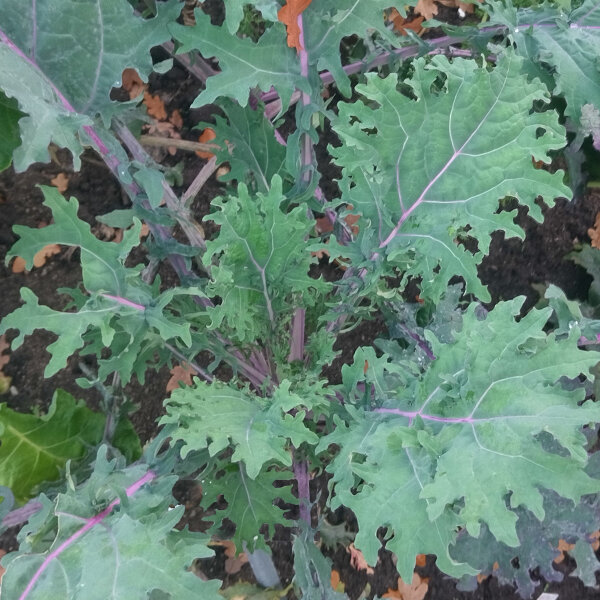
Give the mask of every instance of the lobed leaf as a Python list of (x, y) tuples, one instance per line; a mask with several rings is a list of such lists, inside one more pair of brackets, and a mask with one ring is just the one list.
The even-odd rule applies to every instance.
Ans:
[(211, 556), (212, 552), (207, 545), (209, 541), (206, 535), (173, 529), (184, 511), (182, 506), (169, 510), (173, 501), (171, 491), (177, 477), (160, 477), (136, 490), (138, 482), (153, 479), (145, 464), (124, 468), (122, 461), (107, 461), (105, 448), (100, 448), (91, 477), (80, 487), (69, 486), (52, 501), (41, 495), (42, 510), (31, 518), (19, 535), (20, 549), (5, 556), (2, 562), (6, 570), (0, 588), (3, 596), (17, 599), (30, 583), (34, 585), (27, 597), (34, 600), (84, 597), (89, 600), (113, 598), (144, 598), (158, 590), (175, 599), (186, 600), (195, 596), (217, 600), (220, 581), (203, 581), (189, 569), (193, 559)]
[(300, 75), (300, 66), (294, 51), (287, 47), (285, 31), (281, 24), (275, 23), (265, 32), (256, 44), (248, 39), (242, 39), (231, 33), (225, 28), (211, 25), (209, 16), (196, 8), (195, 14), (196, 26), (171, 25), (170, 30), (174, 38), (181, 43), (178, 53), (199, 50), (205, 58), (215, 57), (219, 61), (220, 73), (209, 78), (206, 83), (206, 89), (196, 98), (190, 107), (195, 108), (214, 102), (219, 97), (225, 96), (235, 99), (244, 108), (248, 103), (250, 90), (257, 87), (264, 91), (274, 87), (282, 100), (283, 110), (287, 109), (293, 92), (297, 88), (305, 92), (311, 92), (307, 80)]
[[(366, 99), (352, 104), (340, 104), (339, 117), (333, 126), (344, 145), (329, 149), (344, 172), (341, 182), (342, 200), (362, 215), (357, 247), (352, 258), (356, 266), (369, 265), (382, 253), (403, 271), (403, 284), (410, 278), (421, 277), (422, 294), (438, 301), (452, 275), (460, 275), (465, 279), (467, 291), (486, 301), (490, 296), (477, 277), (477, 265), (488, 251), (492, 232), (502, 229), (507, 237), (523, 237), (523, 230), (513, 222), (514, 212), (497, 212), (499, 198), (515, 196), (536, 220), (542, 220), (541, 210), (534, 200), (541, 195), (550, 206), (556, 196), (570, 197), (571, 192), (562, 182), (562, 171), (552, 174), (534, 167), (530, 158), (549, 163), (548, 152), (565, 145), (564, 131), (555, 113), (531, 111), (533, 103), (549, 101), (547, 89), (538, 81), (529, 82), (522, 71), (523, 60), (508, 52), (491, 71), (480, 67), (475, 61), (435, 56), (428, 65), (423, 58), (415, 61), (414, 75), (405, 83), (412, 98), (399, 92), (396, 74), (383, 78), (368, 73), (366, 85), (358, 85), (357, 89)], [(471, 254), (458, 240), (461, 232), (477, 241), (477, 250)]]
[(207, 242), (207, 249), (203, 259), (204, 264), (211, 267), (211, 279), (206, 291), (212, 297), (220, 297), (220, 303), (208, 309), (213, 330), (226, 324), (231, 330), (232, 336), (240, 341), (252, 341), (258, 338), (265, 340), (272, 336), (281, 319), (291, 314), (294, 309), (314, 305), (319, 294), (326, 292), (330, 286), (320, 279), (312, 279), (308, 273), (311, 264), (314, 260), (310, 252), (311, 248), (306, 240), (312, 226), (302, 205), (285, 212), (281, 207), (285, 199), (282, 193), (282, 180), (275, 174), (267, 194), (260, 193), (254, 198), (249, 195), (247, 187), (240, 182), (237, 197), (230, 196), (226, 201), (219, 199), (212, 203), (220, 209), (208, 218), (220, 226), (219, 234), (214, 240)]
[(404, 579), (411, 575), (415, 553), (435, 553), (441, 570), (458, 577), (472, 568), (454, 559), (448, 551), (459, 525), (477, 538), (483, 522), (497, 541), (512, 547), (520, 544), (516, 529), (517, 509), (528, 509), (539, 520), (544, 520), (543, 489), (552, 490), (563, 498), (576, 502), (584, 495), (598, 492), (600, 481), (586, 474), (586, 439), (579, 429), (588, 423), (600, 420), (600, 406), (589, 402), (579, 407), (585, 396), (584, 389), (563, 386), (560, 377), (575, 379), (597, 363), (597, 355), (578, 349), (578, 331), (560, 339), (543, 331), (552, 309), (534, 310), (516, 322), (523, 299), (498, 304), (487, 316), (472, 305), (463, 315), (463, 327), (448, 344), (440, 344), (431, 334), (427, 335), (436, 359), (414, 383), (398, 388), (395, 375), (380, 378), (381, 386), (373, 388), (375, 413), (362, 413), (348, 406), (347, 424), (338, 420), (336, 430), (321, 440), (318, 452), (333, 443), (341, 449), (329, 467), (337, 499), (333, 505), (345, 504), (356, 513), (360, 530), (355, 542), (372, 565), (376, 559), (378, 546), (377, 528), (388, 527), (388, 546), (399, 558), (399, 571)]
[(26, 115), (18, 110), (18, 105), (15, 99), (7, 98), (0, 90), (0, 171), (6, 169), (12, 162), (13, 151), (21, 144), (21, 139), (19, 133), (19, 127), (18, 122), (21, 117)]
[(177, 426), (171, 434), (173, 440), (183, 440), (182, 458), (191, 451), (207, 448), (213, 457), (231, 444), (235, 450), (231, 458), (235, 462), (243, 461), (249, 478), (255, 479), (265, 464), (274, 461), (291, 467), (290, 442), (297, 446), (305, 442), (312, 445), (317, 443), (318, 437), (304, 425), (304, 411), (299, 411), (293, 416), (287, 413), (302, 400), (286, 392), (285, 384), (271, 399), (262, 399), (247, 392), (217, 381), (210, 384), (197, 380), (195, 388), (176, 389), (165, 402), (167, 414), (161, 418), (160, 424), (173, 424)]

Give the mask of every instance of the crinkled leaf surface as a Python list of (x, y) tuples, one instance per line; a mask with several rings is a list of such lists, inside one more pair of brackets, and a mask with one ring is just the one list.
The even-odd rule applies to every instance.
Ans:
[(248, 476), (252, 479), (256, 478), (265, 463), (275, 461), (291, 467), (290, 442), (297, 446), (303, 443), (316, 444), (318, 437), (303, 424), (305, 412), (300, 410), (293, 416), (287, 413), (300, 400), (283, 392), (276, 392), (273, 398), (264, 399), (247, 392), (217, 381), (210, 384), (197, 380), (195, 388), (188, 387), (175, 390), (165, 404), (167, 415), (160, 420), (162, 424), (172, 423), (179, 426), (171, 433), (173, 440), (183, 440), (182, 456), (193, 450), (208, 448), (212, 457), (232, 444), (235, 449), (231, 459), (235, 462), (243, 460)]
[(551, 66), (555, 72), (554, 79), (556, 83), (554, 93), (564, 95), (566, 102), (565, 114), (580, 125), (584, 104), (591, 104), (600, 109), (600, 73), (596, 58), (600, 50), (600, 6), (596, 0), (585, 0), (581, 6), (575, 10), (566, 13), (562, 8), (545, 3), (541, 6), (520, 10), (498, 2), (491, 2), (491, 23), (500, 23), (509, 27), (509, 33), (516, 43), (517, 50), (520, 54), (537, 62)]
[[(476, 538), (484, 522), (497, 540), (511, 547), (520, 544), (515, 525), (519, 506), (531, 511), (540, 521), (544, 516), (542, 488), (552, 490), (562, 497), (578, 502), (582, 495), (598, 492), (600, 482), (586, 474), (586, 439), (580, 427), (600, 419), (600, 406), (589, 402), (579, 406), (585, 395), (584, 389), (569, 390), (557, 380), (562, 376), (574, 379), (597, 363), (597, 355), (577, 348), (578, 332), (574, 330), (568, 338), (558, 339), (543, 331), (552, 309), (535, 310), (516, 322), (523, 299), (499, 304), (487, 317), (472, 304), (464, 316), (462, 329), (449, 344), (440, 344), (432, 335), (428, 336), (436, 361), (405, 391), (395, 388), (395, 377), (388, 392), (373, 391), (380, 408), (363, 415), (355, 409), (349, 409), (348, 425), (339, 421), (335, 431), (320, 442), (319, 450), (334, 442), (341, 450), (330, 466), (338, 502), (348, 505), (357, 516), (359, 527), (356, 543), (371, 564), (376, 558), (379, 545), (376, 535), (378, 527), (385, 525), (393, 536), (386, 546), (398, 555), (401, 576), (411, 576), (415, 553), (435, 553), (442, 570), (455, 576), (470, 569), (452, 558), (447, 549), (460, 525)], [(347, 400), (356, 402), (353, 394)], [(362, 481), (356, 493), (352, 491)]]
[(127, 2), (108, 0), (40, 0), (26, 4), (0, 0), (0, 12), (2, 16), (2, 28), (8, 36), (62, 93), (77, 112), (93, 116), (115, 103), (109, 97), (111, 87), (121, 87), (121, 75), (125, 68), (134, 68), (145, 82), (153, 69), (149, 50), (171, 38), (166, 25), (176, 19), (182, 6), (175, 0), (157, 4), (157, 17), (146, 20), (135, 15), (133, 7)]
[[(203, 505), (207, 507), (219, 500), (219, 496), (223, 496), (227, 503), (227, 508), (215, 512), (215, 523), (211, 529), (212, 534), (218, 535), (225, 517), (237, 525), (233, 539), (238, 552), (242, 551), (245, 543), (252, 553), (257, 547), (270, 552), (263, 535), (257, 535), (261, 527), (267, 524), (267, 536), (272, 538), (276, 524), (290, 526), (291, 522), (284, 517), (285, 510), (275, 504), (275, 500), (281, 500), (288, 504), (298, 504), (291, 491), (292, 475), (288, 472), (279, 472), (275, 469), (263, 469), (253, 480), (248, 476), (242, 464), (237, 468), (226, 467), (222, 476), (212, 478), (205, 476), (202, 481), (203, 491)], [(281, 482), (285, 485), (274, 486), (275, 482)]]
[(6, 97), (0, 90), (0, 172), (11, 164), (13, 152), (21, 143), (18, 121), (22, 117), (26, 115), (18, 110), (18, 105), (15, 99)]
[[(339, 105), (339, 117), (333, 126), (343, 143), (339, 148), (329, 148), (343, 171), (341, 186), (343, 200), (362, 215), (358, 247), (372, 271), (372, 256), (387, 251), (388, 257), (402, 268), (405, 277), (422, 277), (422, 294), (438, 300), (452, 275), (460, 275), (466, 280), (466, 289), (482, 299), (489, 299), (489, 294), (477, 277), (476, 266), (488, 251), (492, 232), (502, 229), (507, 237), (523, 237), (523, 230), (513, 222), (514, 212), (497, 212), (499, 198), (514, 196), (529, 209), (529, 214), (540, 221), (543, 215), (534, 200), (541, 195), (550, 206), (556, 196), (570, 197), (571, 192), (562, 182), (563, 172), (553, 174), (534, 168), (530, 157), (549, 163), (548, 151), (564, 146), (564, 131), (554, 112), (531, 111), (534, 101), (549, 102), (548, 91), (539, 81), (528, 82), (522, 71), (522, 59), (509, 53), (491, 70), (481, 69), (475, 61), (435, 56), (429, 65), (422, 59), (415, 61), (414, 76), (405, 82), (414, 99), (400, 93), (396, 75), (381, 78), (369, 73), (367, 85), (358, 85), (357, 90), (368, 100)], [(468, 235), (477, 240), (478, 249), (473, 255), (457, 241), (460, 230), (469, 225)], [(357, 250), (352, 262), (361, 260)]]
[(175, 24), (170, 27), (172, 34), (182, 44), (179, 53), (199, 50), (205, 58), (215, 57), (219, 62), (220, 73), (208, 79), (205, 88), (192, 104), (192, 108), (209, 104), (221, 96), (227, 96), (237, 100), (241, 106), (247, 106), (250, 90), (257, 87), (266, 92), (273, 86), (280, 95), (285, 111), (295, 88), (310, 92), (307, 79), (300, 76), (300, 65), (295, 51), (287, 47), (285, 30), (282, 24), (274, 23), (255, 44), (249, 39), (242, 39), (231, 33), (224, 27), (212, 26), (208, 15), (197, 9), (195, 12), (196, 26), (186, 26)]
[(355, 35), (365, 39), (375, 32), (391, 46), (402, 46), (406, 39), (396, 34), (386, 26), (384, 11), (394, 6), (405, 15), (405, 7), (415, 5), (417, 0), (410, 0), (398, 3), (391, 0), (372, 0), (368, 2), (353, 0), (339, 0), (334, 3), (324, 0), (313, 0), (302, 14), (304, 26), (304, 36), (309, 63), (313, 64), (320, 70), (327, 70), (331, 72), (340, 91), (346, 96), (350, 96), (350, 81), (342, 66), (340, 56), (340, 44), (343, 38)]
[(105, 417), (88, 409), (83, 402), (78, 402), (67, 392), (57, 390), (46, 415), (38, 416), (14, 411), (4, 403), (0, 404), (0, 437), (2, 441), (0, 448), (0, 485), (10, 487), (18, 501), (24, 501), (30, 497), (33, 490), (40, 483), (57, 479), (67, 460), (78, 458), (83, 455), (88, 448), (100, 442), (103, 433)]
[(215, 115), (215, 125), (209, 125), (216, 132), (216, 138), (211, 142), (220, 145), (221, 150), (214, 152), (219, 162), (229, 162), (231, 171), (221, 179), (226, 181), (235, 180), (248, 183), (250, 188), (265, 193), (270, 189), (272, 177), (277, 174), (284, 179), (286, 154), (285, 147), (276, 141), (272, 124), (265, 118), (262, 110), (249, 107), (242, 108), (238, 104), (227, 99), (223, 99), (218, 104), (227, 116), (227, 120)]
[(32, 600), (84, 598), (91, 600), (145, 598), (154, 590), (160, 590), (174, 599), (185, 600), (196, 597), (218, 600), (219, 581), (203, 581), (188, 569), (194, 559), (211, 556), (212, 552), (206, 545), (209, 539), (203, 534), (175, 530), (183, 512), (182, 506), (169, 510), (173, 500), (171, 491), (177, 477), (158, 477), (127, 497), (126, 488), (148, 473), (147, 465), (138, 465), (126, 468), (115, 460), (108, 462), (105, 456), (106, 449), (101, 447), (94, 466), (94, 473), (83, 485), (74, 489), (70, 486), (52, 502), (44, 496), (40, 497), (44, 509), (31, 518), (19, 536), (20, 550), (4, 557), (3, 564), (7, 569), (1, 583), (2, 596), (18, 598), (45, 559), (117, 497), (122, 501), (100, 522), (69, 543), (64, 550), (52, 560), (36, 582), (28, 597)]
[(303, 205), (284, 212), (280, 205), (286, 200), (282, 193), (282, 180), (274, 175), (269, 193), (251, 197), (245, 184), (238, 185), (238, 196), (212, 202), (219, 210), (208, 217), (221, 227), (216, 239), (208, 242), (203, 261), (208, 266), (218, 257), (218, 264), (211, 266), (211, 280), (207, 287), (208, 295), (221, 298), (221, 303), (209, 309), (213, 329), (226, 324), (231, 330), (231, 336), (244, 342), (258, 338), (265, 340), (271, 335), (281, 317), (292, 313), (295, 308), (314, 305), (318, 293), (327, 291), (330, 286), (320, 279), (311, 278), (308, 273), (313, 258), (306, 240), (311, 226)]

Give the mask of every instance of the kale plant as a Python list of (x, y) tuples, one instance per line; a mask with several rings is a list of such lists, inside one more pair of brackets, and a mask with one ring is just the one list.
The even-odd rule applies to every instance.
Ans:
[[(535, 591), (535, 567), (549, 580), (562, 577), (551, 568), (560, 537), (575, 545), (576, 574), (591, 586), (598, 565), (588, 537), (598, 526), (597, 502), (600, 479), (590, 426), (600, 421), (600, 409), (589, 395), (599, 357), (591, 344), (600, 324), (582, 314), (556, 287), (549, 290), (547, 307), (523, 312), (523, 297), (485, 307), (491, 298), (477, 271), (495, 233), (524, 238), (513, 211), (499, 210), (504, 198), (515, 198), (535, 220), (542, 221), (541, 205), (574, 195), (563, 171), (547, 168), (566, 145), (572, 186), (578, 179), (576, 155), (587, 135), (598, 141), (600, 116), (600, 2), (561, 0), (519, 10), (507, 0), (490, 0), (480, 6), (485, 22), (446, 28), (440, 37), (401, 36), (392, 28), (391, 8), (403, 14), (410, 2), (226, 0), (224, 24), (216, 25), (200, 8), (182, 25), (178, 0), (137, 5), (123, 0), (41, 0), (28, 4), (0, 0), (0, 164), (21, 171), (49, 159), (49, 144), (70, 150), (77, 170), (84, 147), (96, 150), (130, 197), (132, 209), (97, 217), (128, 228), (119, 244), (98, 240), (78, 215), (78, 200), (42, 188), (54, 222), (42, 230), (16, 226), (19, 240), (5, 259), (21, 256), (31, 269), (35, 254), (49, 243), (80, 248), (83, 285), (70, 291), (70, 308), (62, 313), (40, 304), (32, 290), (22, 288), (22, 305), (1, 322), (0, 333), (17, 329), (13, 349), (37, 328), (54, 333), (46, 375), (57, 373), (76, 352), (97, 357), (97, 383), (107, 389), (176, 360), (192, 364), (196, 378), (167, 397), (158, 437), (140, 453), (101, 420), (74, 435), (73, 448), (26, 485), (18, 478), (37, 458), (9, 445), (12, 413), (2, 408), (3, 526), (23, 522), (18, 549), (3, 558), (2, 594), (9, 598), (217, 598), (220, 581), (199, 579), (189, 571), (194, 559), (211, 555), (210, 535), (222, 536), (225, 521), (233, 523), (236, 550), (249, 552), (259, 582), (275, 585), (268, 556), (276, 525), (292, 529), (296, 597), (341, 598), (329, 583), (330, 563), (316, 545), (325, 515), (343, 505), (354, 513), (358, 526), (355, 544), (373, 566), (383, 545), (396, 556), (399, 575), (410, 582), (417, 554), (435, 555), (438, 568), (470, 587), (476, 574), (493, 572), (528, 597)], [(128, 126), (143, 110), (136, 101), (120, 103), (110, 97), (127, 67), (146, 80), (154, 68), (150, 50), (161, 43), (206, 83), (191, 107), (215, 105), (213, 155), (188, 189), (178, 196)], [(202, 508), (215, 510), (208, 534), (177, 528), (184, 507), (173, 505), (172, 488), (180, 476), (203, 482)], [(323, 377), (341, 332), (378, 319), (386, 330), (374, 344), (358, 348), (336, 384)], [(210, 175), (222, 162), (230, 165), (225, 192), (204, 218), (216, 233), (205, 240), (190, 204)], [(150, 226), (149, 263), (132, 264), (142, 222)], [(155, 273), (159, 262), (168, 260), (180, 278), (178, 286), (164, 288)], [(55, 418), (85, 410), (70, 398), (55, 402)], [(337, 192), (319, 174), (328, 160), (340, 169)], [(334, 282), (319, 277), (318, 261), (340, 265)], [(37, 484), (64, 475), (23, 507)], [(316, 144), (328, 135), (327, 158), (317, 161)], [(317, 490), (315, 475), (327, 474), (328, 490)], [(408, 285), (417, 287), (419, 302), (409, 301)], [(97, 449), (75, 467), (84, 447)], [(46, 421), (47, 436), (61, 435)], [(337, 101), (325, 100), (325, 86)], [(213, 362), (199, 364), (208, 351)]]

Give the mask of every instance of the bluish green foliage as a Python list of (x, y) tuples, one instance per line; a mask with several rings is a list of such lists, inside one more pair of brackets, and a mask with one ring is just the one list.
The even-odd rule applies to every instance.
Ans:
[[(50, 141), (72, 152), (76, 169), (84, 145), (93, 145), (129, 194), (135, 207), (103, 219), (126, 228), (120, 243), (100, 241), (78, 215), (78, 201), (43, 188), (54, 221), (45, 228), (14, 227), (19, 239), (5, 258), (22, 257), (31, 270), (36, 253), (50, 243), (79, 249), (83, 281), (65, 312), (41, 305), (32, 290), (22, 288), (23, 304), (1, 321), (0, 334), (15, 329), (14, 349), (38, 328), (54, 333), (46, 375), (57, 373), (76, 352), (94, 355), (99, 369), (89, 381), (108, 397), (135, 374), (142, 382), (147, 369), (188, 360), (198, 378), (166, 398), (161, 433), (140, 459), (130, 430), (121, 431), (123, 456), (114, 458), (102, 448), (92, 466), (73, 469), (66, 461), (92, 447), (118, 425), (60, 395), (46, 418), (0, 410), (3, 516), (30, 521), (19, 537), (20, 549), (4, 558), (3, 596), (41, 598), (214, 598), (220, 583), (202, 581), (188, 570), (194, 558), (208, 556), (207, 537), (176, 528), (183, 511), (170, 494), (178, 475), (199, 481), (210, 535), (231, 533), (237, 552), (260, 550), (264, 559), (278, 527), (294, 527), (294, 587), (298, 598), (340, 598), (329, 586), (330, 565), (314, 542), (325, 512), (344, 506), (354, 513), (359, 528), (354, 543), (371, 566), (377, 564), (382, 532), (403, 579), (410, 582), (417, 553), (434, 554), (439, 568), (470, 586), (477, 574), (494, 572), (526, 597), (537, 587), (530, 574), (537, 566), (547, 579), (561, 579), (551, 567), (559, 538), (575, 544), (576, 575), (591, 586), (597, 564), (586, 535), (599, 528), (597, 513), (600, 472), (593, 448), (600, 407), (591, 397), (596, 385), (598, 316), (550, 285), (540, 307), (524, 312), (521, 297), (484, 308), (490, 296), (477, 273), (494, 233), (523, 238), (524, 232), (501, 202), (511, 196), (537, 221), (543, 220), (541, 206), (572, 195), (562, 171), (548, 167), (570, 138), (571, 157), (587, 137), (599, 141), (598, 1), (547, 3), (524, 9), (496, 0), (484, 5), (489, 21), (448, 30), (453, 35), (430, 40), (398, 35), (387, 20), (394, 3), (313, 0), (295, 21), (303, 35), (292, 49), (275, 1), (227, 2), (222, 26), (198, 9), (193, 27), (174, 22), (181, 6), (173, 0), (158, 4), (158, 16), (145, 20), (124, 0), (46, 0), (22, 9), (0, 0), (6, 16), (0, 27), (0, 99), (0, 128), (10, 132), (0, 150), (0, 168), (12, 159), (18, 171), (47, 158)], [(228, 187), (203, 215), (209, 239), (192, 223), (189, 203), (197, 188), (179, 198), (122, 122), (110, 118), (126, 110), (108, 96), (126, 66), (136, 68), (145, 80), (153, 68), (149, 50), (170, 35), (192, 62), (215, 59), (198, 70), (211, 75), (190, 109), (217, 103), (201, 117), (216, 130), (217, 163), (229, 163)], [(377, 334), (325, 377), (341, 333), (367, 319)], [(65, 468), (66, 487), (48, 487), (35, 504), (9, 512), (11, 492), (24, 501), (32, 486)], [(266, 18), (255, 41), (239, 33), (245, 10)], [(180, 282), (165, 289), (154, 267), (168, 259)], [(139, 258), (141, 219), (151, 226), (148, 264)], [(319, 169), (332, 160), (340, 171), (338, 185), (320, 176)], [(574, 258), (593, 274), (597, 258), (589, 248)], [(79, 28), (80, 40), (64, 49), (64, 32)], [(444, 56), (439, 52), (458, 41), (463, 58)], [(37, 459), (28, 481), (16, 473)], [(318, 487), (328, 473), (329, 494)], [(336, 87), (325, 93), (321, 77)]]

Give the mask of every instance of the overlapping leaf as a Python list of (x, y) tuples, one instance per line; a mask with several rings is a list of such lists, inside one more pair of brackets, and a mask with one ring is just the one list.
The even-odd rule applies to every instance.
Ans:
[[(533, 311), (516, 323), (522, 299), (499, 304), (487, 317), (473, 306), (464, 315), (462, 331), (448, 344), (440, 344), (431, 334), (429, 338), (436, 361), (405, 393), (393, 383), (385, 394), (376, 388), (374, 401), (381, 404), (376, 415), (349, 410), (348, 425), (339, 421), (335, 431), (320, 442), (319, 450), (334, 442), (342, 450), (330, 465), (338, 503), (347, 504), (357, 516), (360, 530), (355, 542), (370, 563), (375, 561), (379, 544), (376, 534), (378, 527), (385, 526), (393, 537), (387, 544), (399, 557), (431, 552), (437, 555), (441, 569), (456, 576), (470, 568), (452, 559), (448, 549), (460, 524), (476, 538), (484, 522), (497, 541), (513, 547), (519, 544), (516, 528), (518, 506), (530, 511), (541, 521), (544, 517), (542, 488), (552, 490), (562, 497), (578, 502), (582, 495), (599, 491), (600, 481), (586, 475), (586, 440), (580, 430), (583, 425), (600, 420), (600, 407), (590, 402), (579, 406), (584, 397), (583, 389), (572, 390), (561, 384), (559, 377), (574, 378), (586, 373), (597, 361), (596, 355), (577, 348), (578, 331), (561, 340), (543, 331), (552, 309)], [(413, 561), (398, 559), (401, 576), (409, 579)]]
[(105, 376), (116, 369), (126, 383), (134, 370), (138, 371), (152, 356), (157, 346), (163, 344), (152, 332), (157, 331), (162, 339), (180, 338), (186, 346), (191, 344), (190, 322), (166, 312), (166, 305), (177, 295), (198, 293), (194, 288), (174, 288), (159, 295), (157, 291), (139, 280), (139, 268), (125, 267), (124, 262), (131, 249), (139, 243), (139, 232), (141, 225), (136, 218), (134, 227), (124, 233), (123, 241), (117, 243), (100, 241), (91, 232), (88, 224), (77, 217), (77, 199), (65, 200), (55, 188), (43, 188), (46, 205), (53, 211), (54, 223), (42, 229), (15, 226), (14, 230), (21, 238), (7, 255), (7, 261), (17, 255), (25, 259), (27, 268), (31, 268), (36, 253), (47, 244), (58, 244), (78, 247), (81, 252), (83, 283), (90, 295), (75, 293), (79, 310), (75, 312), (60, 312), (39, 304), (36, 295), (27, 288), (21, 288), (21, 296), (25, 303), (3, 319), (0, 328), (1, 333), (13, 328), (20, 330), (11, 347), (20, 347), (25, 337), (37, 329), (45, 329), (56, 334), (59, 338), (47, 347), (52, 359), (44, 371), (47, 378), (64, 367), (69, 356), (84, 346), (86, 333), (97, 332), (96, 349), (99, 356), (103, 347), (112, 346), (112, 359), (105, 359), (100, 373)]
[[(248, 476), (242, 464), (237, 468), (227, 468), (222, 475), (202, 479), (204, 493), (203, 504), (207, 507), (218, 501), (221, 495), (227, 501), (227, 508), (215, 512), (215, 523), (210, 531), (218, 535), (224, 519), (228, 519), (237, 525), (233, 538), (238, 553), (242, 551), (245, 543), (249, 551), (259, 548), (269, 551), (263, 535), (256, 535), (263, 526), (267, 526), (267, 537), (272, 537), (277, 524), (287, 526), (291, 524), (284, 516), (285, 510), (276, 505), (276, 501), (282, 501), (288, 504), (296, 504), (297, 500), (292, 494), (290, 485), (292, 477), (289, 472), (282, 473), (266, 467), (253, 479)], [(275, 487), (274, 482), (281, 482)]]
[(509, 27), (509, 33), (516, 43), (517, 52), (539, 64), (542, 63), (553, 67), (556, 86), (553, 92), (558, 95), (563, 95), (566, 101), (565, 113), (577, 124), (581, 124), (583, 107), (588, 103), (600, 109), (600, 73), (596, 59), (600, 50), (600, 6), (596, 0), (585, 0), (579, 8), (565, 12), (564, 8), (545, 3), (539, 7), (518, 10), (510, 5), (499, 2), (491, 2), (491, 23), (500, 23)]
[[(171, 509), (171, 490), (177, 478), (161, 477), (135, 491), (127, 501), (126, 487), (147, 474), (147, 465), (139, 465), (125, 469), (115, 461), (107, 462), (105, 449), (101, 449), (96, 460), (94, 472), (88, 481), (78, 488), (69, 487), (53, 501), (41, 496), (42, 510), (31, 518), (19, 535), (20, 549), (4, 557), (3, 564), (7, 569), (1, 581), (1, 595), (18, 599), (44, 560), (55, 554), (34, 584), (27, 598), (34, 600), (83, 597), (98, 600), (110, 598), (144, 598), (157, 589), (174, 599), (188, 600), (191, 596), (217, 600), (220, 581), (201, 581), (189, 568), (194, 559), (211, 556), (212, 552), (207, 546), (208, 539), (206, 535), (173, 529), (184, 511), (182, 506)], [(120, 497), (122, 502), (99, 522), (78, 537), (68, 539), (81, 529), (111, 501)]]
[(272, 124), (264, 117), (262, 109), (255, 110), (249, 107), (241, 108), (238, 104), (224, 98), (218, 104), (227, 116), (227, 121), (219, 116), (215, 116), (216, 124), (211, 126), (217, 134), (213, 142), (221, 147), (215, 153), (219, 162), (229, 162), (231, 171), (221, 179), (226, 181), (235, 180), (248, 183), (250, 188), (265, 193), (269, 190), (274, 175), (285, 177), (285, 169), (286, 152), (284, 147), (276, 141)]
[(174, 37), (181, 43), (180, 52), (200, 51), (205, 58), (215, 57), (219, 62), (220, 73), (207, 80), (205, 89), (192, 104), (193, 108), (208, 104), (220, 97), (226, 96), (235, 99), (242, 106), (247, 106), (250, 90), (257, 87), (266, 92), (273, 86), (281, 97), (284, 109), (288, 106), (292, 94), (296, 88), (310, 92), (307, 80), (300, 76), (300, 67), (295, 51), (287, 47), (285, 31), (281, 24), (276, 23), (267, 30), (255, 45), (250, 39), (241, 39), (227, 31), (225, 27), (212, 26), (208, 15), (197, 9), (195, 13), (196, 25), (191, 27), (174, 24), (170, 28)]
[(40, 416), (13, 411), (5, 404), (0, 404), (0, 436), (2, 443), (0, 450), (0, 484), (9, 487), (19, 502), (29, 498), (35, 487), (42, 482), (57, 479), (67, 460), (78, 458), (83, 455), (88, 448), (100, 442), (104, 428), (105, 415), (91, 411), (81, 402), (77, 402), (68, 393), (58, 390), (54, 397), (46, 415)]
[(276, 21), (279, 7), (277, 0), (227, 0), (225, 22), (229, 33), (233, 35), (238, 31), (240, 24), (244, 17), (244, 7), (250, 5), (260, 12), (265, 20)]
[(393, 2), (389, 0), (375, 0), (367, 3), (354, 0), (340, 0), (333, 3), (323, 0), (313, 0), (302, 14), (304, 25), (304, 37), (309, 63), (316, 66), (318, 70), (327, 70), (331, 72), (340, 91), (346, 96), (350, 96), (350, 81), (342, 66), (340, 55), (340, 44), (343, 38), (356, 35), (363, 39), (372, 36), (374, 32), (391, 45), (400, 46), (406, 41), (386, 27), (384, 10), (394, 6), (405, 15), (405, 7), (417, 4), (415, 0)]
[[(474, 61), (457, 59), (450, 63), (446, 57), (436, 56), (429, 65), (422, 59), (416, 60), (414, 76), (405, 82), (415, 100), (399, 92), (397, 77), (393, 74), (383, 79), (369, 74), (367, 83), (356, 88), (368, 100), (340, 105), (339, 118), (333, 126), (344, 144), (331, 150), (338, 164), (343, 168), (342, 200), (363, 216), (355, 262), (362, 252), (370, 269), (374, 256), (384, 253), (404, 271), (404, 277), (421, 277), (423, 294), (438, 300), (452, 275), (460, 275), (466, 280), (466, 290), (485, 300), (490, 296), (477, 277), (476, 267), (488, 250), (492, 231), (503, 230), (507, 237), (524, 236), (522, 229), (513, 223), (514, 212), (497, 212), (499, 198), (516, 196), (534, 218), (541, 220), (541, 212), (534, 200), (541, 195), (550, 206), (556, 196), (570, 197), (570, 190), (562, 182), (563, 172), (552, 174), (532, 166), (531, 157), (549, 163), (548, 152), (565, 144), (564, 132), (555, 113), (531, 111), (533, 104), (550, 100), (547, 91), (539, 81), (528, 82), (522, 71), (522, 59), (509, 53), (489, 72)], [(478, 249), (473, 255), (457, 241), (461, 231), (477, 241)]]
[(203, 260), (207, 266), (218, 258), (218, 264), (211, 267), (212, 280), (207, 287), (207, 294), (221, 299), (220, 304), (208, 309), (213, 329), (227, 325), (235, 339), (242, 341), (252, 341), (258, 338), (266, 339), (275, 331), (282, 316), (290, 315), (295, 308), (314, 305), (318, 294), (328, 290), (330, 286), (320, 279), (312, 279), (308, 274), (312, 260), (311, 248), (306, 241), (311, 225), (306, 215), (306, 207), (299, 206), (285, 213), (281, 206), (285, 199), (282, 193), (282, 180), (274, 175), (268, 194), (259, 194), (253, 198), (244, 184), (238, 185), (238, 196), (212, 202), (220, 210), (210, 215), (209, 219), (220, 225), (219, 237), (209, 242)]
[(0, 172), (11, 164), (13, 152), (21, 143), (18, 120), (25, 115), (18, 110), (18, 105), (15, 99), (7, 98), (0, 90)]
[[(157, 16), (149, 20), (138, 17), (129, 3), (110, 0), (41, 0), (25, 5), (5, 0), (0, 0), (0, 12), (2, 16), (2, 29), (12, 40), (66, 98), (77, 112), (93, 116), (114, 104), (109, 95), (112, 87), (120, 87), (122, 71), (126, 68), (134, 68), (145, 81), (154, 68), (149, 50), (169, 39), (168, 24), (176, 19), (182, 7), (176, 0), (158, 4)], [(5, 88), (3, 79), (0, 88)]]
[(285, 387), (272, 398), (264, 399), (220, 382), (206, 383), (198, 381), (195, 388), (176, 389), (165, 403), (167, 414), (161, 420), (162, 424), (172, 423), (178, 426), (171, 435), (174, 440), (183, 440), (182, 456), (192, 451), (207, 448), (213, 457), (231, 444), (235, 450), (232, 456), (233, 462), (242, 461), (251, 480), (256, 478), (264, 464), (274, 461), (291, 467), (290, 442), (297, 446), (303, 443), (316, 444), (318, 437), (303, 424), (305, 412), (299, 411), (293, 416), (287, 412), (297, 406), (302, 400), (285, 392)]

